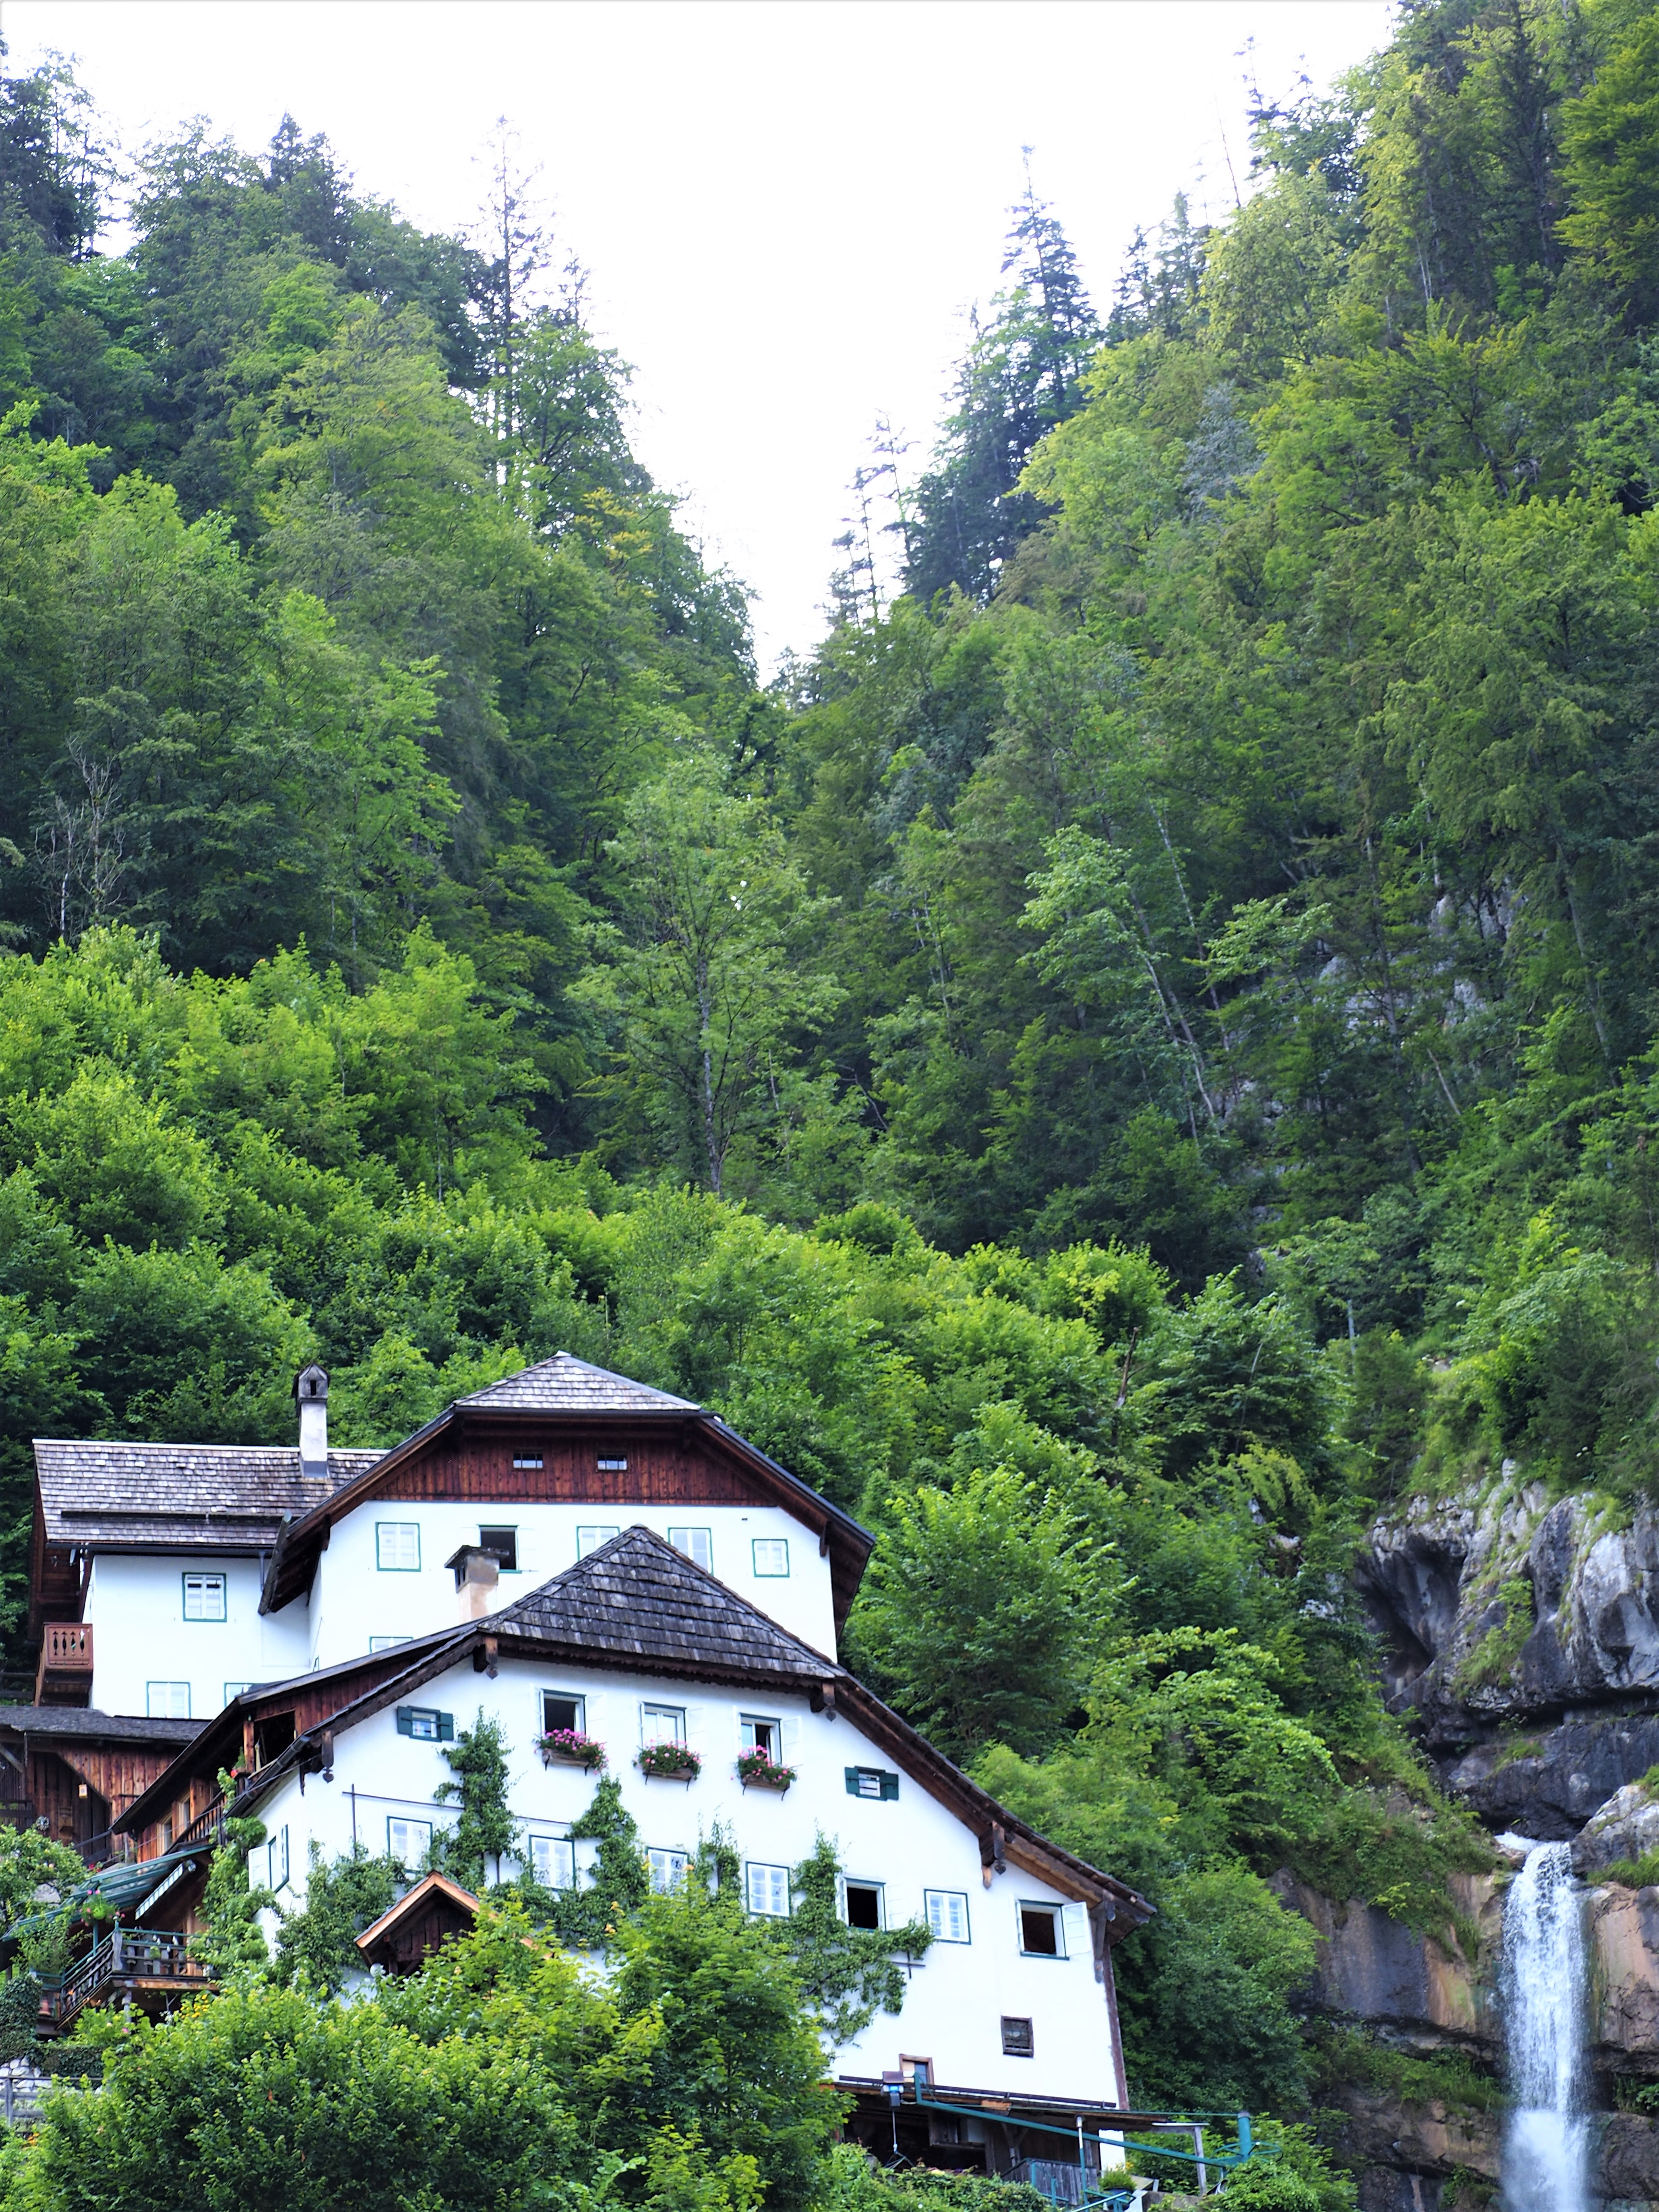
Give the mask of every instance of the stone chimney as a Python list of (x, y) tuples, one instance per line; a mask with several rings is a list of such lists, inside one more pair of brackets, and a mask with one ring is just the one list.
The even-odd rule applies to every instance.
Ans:
[(445, 1564), (453, 1571), (459, 1601), (459, 1617), (462, 1623), (480, 1620), (495, 1611), (501, 1565), (495, 1554), (477, 1547), (462, 1547)]
[(295, 1379), (295, 1394), (299, 1410), (299, 1444), (302, 1474), (325, 1478), (328, 1470), (327, 1401), (329, 1379), (326, 1371), (314, 1363), (305, 1368)]

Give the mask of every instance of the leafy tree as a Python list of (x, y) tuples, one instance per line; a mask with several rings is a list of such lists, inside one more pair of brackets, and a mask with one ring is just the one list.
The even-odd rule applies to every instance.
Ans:
[(949, 1492), (927, 1485), (893, 1498), (886, 1541), (871, 1564), (849, 1632), (856, 1654), (903, 1710), (951, 1756), (963, 1759), (991, 1741), (1030, 1751), (1051, 1740), (1064, 1723), (1078, 1694), (1081, 1616), (1097, 1584), (1100, 1565), (1079, 1546), (1077, 1524), (1054, 1496), (1042, 1497), (1012, 1468), (1000, 1467), (974, 1471)]
[(611, 940), (611, 961), (584, 975), (578, 994), (617, 1022), (622, 1072), (606, 1083), (611, 1094), (627, 1097), (667, 1152), (720, 1195), (729, 1153), (739, 1133), (779, 1125), (783, 1095), (793, 1091), (793, 1047), (823, 1023), (838, 997), (831, 980), (790, 961), (805, 951), (828, 909), (811, 897), (759, 800), (726, 790), (712, 763), (689, 757), (629, 802), (625, 829), (609, 850), (629, 885), (635, 926)]
[[(222, 1841), (215, 1848), (201, 1904), (204, 1931), (192, 1942), (192, 1950), (221, 1984), (236, 1984), (267, 1967), (270, 1953), (258, 1915), (276, 1905), (274, 1892), (252, 1881), (248, 1864), (252, 1853), (265, 1839), (265, 1828), (257, 1819), (226, 1818)], [(220, 1773), (221, 1793), (228, 1800), (234, 1786), (228, 1774)]]

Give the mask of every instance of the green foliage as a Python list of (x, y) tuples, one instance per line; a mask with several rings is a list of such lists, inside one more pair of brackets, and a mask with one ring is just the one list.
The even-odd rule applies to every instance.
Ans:
[(849, 1630), (854, 1661), (951, 1757), (962, 1760), (992, 1740), (1020, 1750), (1042, 1749), (1080, 1689), (1080, 1637), (1098, 1564), (1079, 1548), (1077, 1524), (1054, 1496), (1042, 1497), (1013, 1468), (999, 1466), (968, 1473), (951, 1491), (923, 1486), (893, 1501), (886, 1541), (870, 1567)]
[(802, 2209), (817, 2201), (839, 2105), (820, 2087), (817, 2045), (773, 1945), (736, 1907), (699, 1891), (657, 1900), (628, 1936), (628, 1958), (610, 1990), (532, 1934), (522, 1913), (487, 1913), (476, 1933), (447, 1946), (418, 1973), (345, 2004), (309, 1989), (248, 1981), (161, 2023), (114, 2018), (102, 2046), (104, 2088), (53, 2092), (40, 2132), (13, 2153), (7, 2182), (19, 2202), (52, 2209), (95, 2202), (161, 2207), (185, 2192), (249, 2206), (482, 2206), (535, 2203), (590, 2212), (612, 2203), (652, 2212), (755, 2212), (761, 2201)]
[(842, 1871), (833, 1844), (820, 1833), (811, 1855), (793, 1869), (791, 1879), (791, 1914), (775, 1930), (789, 1955), (804, 1999), (827, 2046), (845, 2045), (865, 2030), (878, 2011), (897, 2015), (902, 2010), (908, 1978), (903, 1961), (923, 1959), (933, 1939), (926, 1923), (913, 1922), (886, 1929), (854, 1929), (838, 1909), (838, 1886)]
[(1502, 1614), (1464, 1657), (1455, 1674), (1455, 1686), (1464, 1693), (1485, 1685), (1502, 1682), (1510, 1676), (1533, 1629), (1535, 1613), (1531, 1579), (1522, 1576), (1504, 1579), (1498, 1586), (1487, 1617), (1496, 1609)]
[[(204, 1932), (191, 1940), (191, 1950), (221, 1984), (236, 1985), (259, 1976), (269, 1963), (270, 1952), (257, 1916), (277, 1902), (270, 1888), (252, 1883), (248, 1863), (252, 1851), (265, 1840), (265, 1828), (256, 1818), (226, 1818), (223, 1838), (213, 1852), (201, 1905)], [(220, 1790), (228, 1802), (235, 1788), (228, 1774), (220, 1772)]]
[(465, 1887), (479, 1893), (485, 1885), (487, 1862), (495, 1860), (498, 1875), (501, 1858), (513, 1851), (520, 1832), (507, 1806), (508, 1747), (501, 1726), (480, 1709), (472, 1729), (460, 1730), (452, 1748), (447, 1747), (442, 1753), (455, 1778), (441, 1784), (434, 1794), (435, 1802), (458, 1801), (460, 1810), (455, 1826), (434, 1843), (439, 1848), (434, 1862)]
[(349, 1976), (363, 1969), (356, 1938), (392, 1905), (405, 1887), (405, 1874), (389, 1856), (371, 1856), (363, 1846), (328, 1863), (314, 1838), (311, 1842), (304, 1908), (284, 1912), (276, 1936), (274, 1978), (283, 1984), (299, 1984), (328, 1996), (337, 1994)]

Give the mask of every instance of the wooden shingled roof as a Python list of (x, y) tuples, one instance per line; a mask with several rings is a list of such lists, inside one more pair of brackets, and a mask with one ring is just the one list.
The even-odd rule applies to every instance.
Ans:
[(538, 1656), (639, 1664), (647, 1669), (746, 1683), (761, 1679), (813, 1684), (843, 1677), (836, 1662), (785, 1630), (642, 1525), (625, 1529), (567, 1570), (489, 1618), (501, 1645)]
[(270, 1550), (285, 1516), (303, 1515), (373, 1466), (381, 1455), (374, 1450), (331, 1451), (327, 1481), (302, 1473), (298, 1449), (38, 1439), (33, 1445), (45, 1542), (53, 1547), (118, 1546), (123, 1550), (209, 1549), (230, 1553)]
[(586, 1362), (562, 1351), (549, 1358), (519, 1371), (456, 1401), (467, 1408), (573, 1413), (687, 1414), (702, 1411), (697, 1404)]

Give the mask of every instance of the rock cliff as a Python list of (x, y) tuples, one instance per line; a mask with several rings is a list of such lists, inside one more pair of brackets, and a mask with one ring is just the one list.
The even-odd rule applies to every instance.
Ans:
[[(1389, 1702), (1408, 1720), (1449, 1791), (1471, 1807), (1495, 1834), (1572, 1842), (1574, 1869), (1585, 1882), (1593, 1972), (1591, 2052), (1596, 2103), (1594, 2191), (1608, 2212), (1659, 2212), (1659, 1887), (1638, 1885), (1659, 1863), (1659, 1513), (1620, 1514), (1592, 1496), (1556, 1499), (1507, 1462), (1497, 1476), (1448, 1496), (1416, 1496), (1376, 1522), (1357, 1568), (1357, 1588), (1376, 1634)], [(1312, 1923), (1319, 1938), (1316, 2004), (1335, 2027), (1364, 2030), (1371, 2078), (1331, 2090), (1361, 2185), (1362, 2212), (1469, 2212), (1496, 2199), (1501, 2129), (1498, 2002), (1503, 1902), (1508, 1872), (1460, 1879), (1452, 1899), (1470, 1949), (1414, 1934), (1374, 1908), (1324, 1899), (1283, 1876), (1279, 1893)]]

